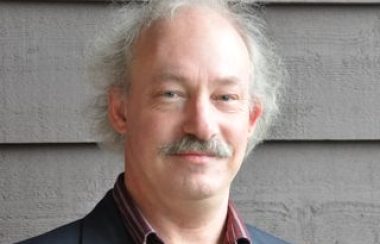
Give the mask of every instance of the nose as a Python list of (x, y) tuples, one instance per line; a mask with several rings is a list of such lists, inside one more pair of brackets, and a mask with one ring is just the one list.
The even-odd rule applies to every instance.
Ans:
[(207, 96), (198, 96), (200, 97), (195, 97), (189, 100), (186, 106), (185, 111), (186, 115), (185, 120), (183, 127), (185, 133), (192, 135), (202, 140), (208, 140), (217, 134), (217, 126), (215, 114), (212, 103)]

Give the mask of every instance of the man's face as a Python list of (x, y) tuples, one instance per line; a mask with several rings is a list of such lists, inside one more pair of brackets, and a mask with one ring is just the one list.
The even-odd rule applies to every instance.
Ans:
[[(230, 184), (240, 167), (244, 157), (248, 138), (260, 113), (260, 107), (254, 109), (249, 100), (249, 57), (243, 41), (228, 21), (216, 14), (204, 9), (181, 10), (173, 20), (161, 21), (155, 23), (142, 32), (136, 43), (134, 60), (130, 76), (131, 86), (120, 113), (125, 114), (125, 126), (118, 132), (125, 133), (127, 139), (125, 144), (126, 174), (128, 185), (133, 187), (143, 194), (161, 194), (168, 196), (192, 199), (199, 199), (228, 193)], [(186, 136), (203, 141), (215, 140), (231, 149), (230, 155), (221, 157), (209, 151), (189, 150), (168, 154), (162, 149), (178, 141)]]

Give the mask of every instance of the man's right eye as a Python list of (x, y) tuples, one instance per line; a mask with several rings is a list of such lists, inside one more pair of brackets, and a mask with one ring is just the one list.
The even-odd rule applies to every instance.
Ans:
[(162, 96), (169, 98), (173, 98), (179, 95), (175, 92), (173, 91), (164, 91), (162, 94)]

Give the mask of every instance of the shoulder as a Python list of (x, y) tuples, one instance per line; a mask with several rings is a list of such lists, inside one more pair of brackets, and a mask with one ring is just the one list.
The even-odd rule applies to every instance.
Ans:
[(114, 202), (111, 192), (108, 192), (106, 195), (86, 217), (69, 224), (65, 225), (46, 233), (36, 237), (18, 243), (21, 244), (49, 244), (53, 243), (58, 244), (87, 244), (104, 243), (123, 244), (130, 243), (129, 238), (126, 233), (124, 226), (117, 208)]
[(253, 241), (253, 244), (289, 244), (289, 243), (278, 238), (272, 235), (253, 226), (247, 224), (247, 230), (248, 230)]
[(81, 220), (79, 220), (74, 222), (60, 227), (39, 236), (20, 242), (18, 243), (21, 244), (47, 244), (54, 243), (59, 244), (70, 243), (74, 244), (75, 243), (79, 243), (80, 241), (81, 224)]

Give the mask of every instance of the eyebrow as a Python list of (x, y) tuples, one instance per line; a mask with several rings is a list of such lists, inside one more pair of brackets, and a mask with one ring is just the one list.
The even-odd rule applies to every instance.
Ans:
[[(182, 75), (178, 74), (170, 73), (163, 73), (158, 76), (157, 81), (165, 82), (166, 81), (173, 81), (177, 83), (186, 83), (186, 82), (188, 79)], [(222, 78), (218, 78), (214, 80), (217, 83), (224, 85), (236, 85), (241, 86), (242, 82), (241, 81), (238, 77), (234, 76), (229, 76)]]
[(178, 74), (170, 73), (163, 73), (159, 75), (156, 80), (161, 82), (172, 81), (180, 83), (185, 83), (187, 79), (183, 76)]
[(237, 77), (235, 76), (230, 76), (220, 79), (216, 79), (217, 82), (222, 84), (225, 85), (235, 85), (242, 86), (240, 85), (244, 83)]

